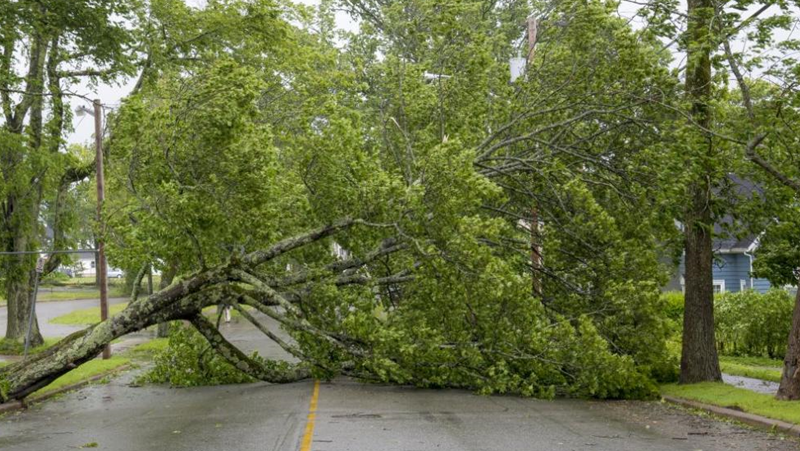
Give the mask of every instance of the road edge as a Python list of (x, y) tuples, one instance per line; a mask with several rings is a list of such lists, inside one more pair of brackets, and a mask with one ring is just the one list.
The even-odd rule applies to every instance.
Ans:
[(800, 425), (791, 423), (733, 409), (699, 402), (677, 397), (666, 395), (662, 395), (662, 399), (667, 402), (685, 407), (702, 410), (716, 415), (732, 419), (755, 427), (767, 429), (775, 432), (779, 432), (797, 437), (800, 437)]
[(54, 397), (63, 393), (81, 388), (93, 382), (115, 374), (132, 368), (133, 364), (127, 363), (103, 373), (98, 374), (77, 382), (40, 395), (27, 398), (21, 401), (15, 401), (10, 403), (0, 404), (0, 415), (24, 409), (34, 404), (42, 402)]

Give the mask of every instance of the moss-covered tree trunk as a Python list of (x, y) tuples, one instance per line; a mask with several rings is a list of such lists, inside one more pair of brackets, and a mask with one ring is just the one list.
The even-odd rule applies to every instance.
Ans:
[[(37, 346), (43, 342), (35, 315), (31, 323), (30, 318), (33, 289), (33, 280), (37, 256), (29, 254), (24, 254), (7, 256), (3, 270), (6, 279), (5, 284), (5, 295), (7, 302), (7, 321), (5, 339), (21, 342), (26, 338), (29, 322), (31, 325), (30, 337), (32, 345)], [(7, 197), (6, 204), (14, 208), (7, 212), (3, 221), (6, 226), (4, 232), (9, 237), (4, 246), (6, 252), (25, 252), (34, 250), (35, 241), (32, 236), (34, 228), (31, 217), (34, 210), (33, 200), (21, 201), (14, 195)]]

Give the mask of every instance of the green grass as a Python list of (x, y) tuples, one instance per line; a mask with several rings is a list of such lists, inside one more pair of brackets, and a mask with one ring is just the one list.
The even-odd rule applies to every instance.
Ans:
[[(90, 325), (100, 321), (100, 307), (93, 307), (91, 308), (76, 310), (67, 314), (51, 319), (49, 323), (57, 324), (79, 326)], [(109, 315), (113, 315), (123, 310), (127, 305), (127, 303), (109, 305)]]
[[(67, 287), (78, 286), (95, 287), (96, 280), (94, 276), (91, 277), (60, 278), (56, 279), (45, 279), (41, 281), (41, 286), (49, 287), (50, 286), (58, 286)], [(124, 285), (124, 278), (107, 278), (109, 286)], [(160, 277), (156, 276), (154, 279), (154, 284), (156, 287), (159, 281), (160, 283)]]
[(143, 360), (149, 360), (157, 353), (165, 349), (168, 345), (168, 338), (157, 338), (138, 345), (124, 352), (123, 355), (132, 359)]
[(718, 406), (731, 408), (793, 423), (800, 424), (800, 407), (796, 401), (778, 401), (772, 395), (756, 393), (749, 390), (732, 386), (722, 383), (703, 383), (687, 385), (668, 384), (661, 386), (662, 394), (693, 400)]
[[(24, 352), (24, 342), (20, 342), (15, 340), (8, 340), (4, 338), (0, 340), (0, 355), (22, 355)], [(61, 338), (45, 338), (42, 345), (29, 349), (29, 353), (34, 354), (43, 351), (59, 341)]]
[[(100, 299), (99, 289), (89, 288), (82, 288), (70, 289), (59, 291), (51, 291), (46, 288), (40, 289), (37, 297), (37, 301), (47, 302), (48, 301), (63, 301), (70, 300), (93, 299)], [(122, 286), (109, 286), (108, 296), (112, 298), (117, 297), (125, 297)]]
[(723, 372), (729, 374), (739, 376), (748, 377), (775, 382), (780, 382), (782, 369), (782, 361), (765, 358), (741, 357), (734, 357), (720, 356), (720, 365)]
[(112, 356), (109, 360), (96, 359), (92, 360), (65, 374), (60, 377), (47, 386), (34, 393), (34, 396), (39, 396), (82, 381), (89, 378), (115, 369), (130, 362), (129, 358), (118, 356)]

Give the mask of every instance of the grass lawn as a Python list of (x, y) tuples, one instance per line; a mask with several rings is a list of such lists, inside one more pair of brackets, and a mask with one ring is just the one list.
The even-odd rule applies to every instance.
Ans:
[(718, 406), (739, 409), (747, 412), (793, 423), (800, 424), (800, 407), (796, 401), (778, 401), (772, 395), (756, 393), (749, 390), (732, 386), (722, 383), (707, 382), (698, 384), (684, 385), (673, 384), (661, 385), (662, 394), (701, 402)]
[(96, 359), (92, 360), (65, 374), (60, 377), (47, 386), (34, 393), (34, 396), (39, 396), (59, 389), (65, 386), (71, 385), (96, 375), (104, 373), (129, 363), (130, 359), (126, 357), (118, 356), (112, 356), (109, 360)]
[[(14, 340), (7, 340), (4, 338), (0, 340), (0, 355), (22, 355), (24, 352), (24, 342), (18, 342)], [(42, 345), (29, 349), (29, 353), (34, 354), (43, 351), (59, 341), (61, 338), (45, 338)]]
[[(52, 319), (49, 323), (57, 324), (79, 326), (90, 325), (100, 321), (100, 307), (93, 307), (91, 308), (77, 310), (61, 316)], [(110, 305), (109, 308), (109, 316), (113, 315), (123, 310), (128, 304), (126, 303)]]
[(139, 360), (150, 360), (157, 353), (165, 349), (168, 344), (168, 338), (156, 338), (138, 345), (124, 352), (122, 355), (129, 358)]
[(766, 358), (736, 357), (720, 356), (720, 365), (723, 372), (728, 374), (747, 377), (776, 382), (780, 382), (783, 362), (780, 360), (775, 360)]
[[(99, 299), (99, 289), (91, 287), (68, 289), (57, 291), (52, 290), (46, 287), (40, 287), (37, 297), (37, 302), (66, 301), (88, 299)], [(109, 290), (108, 294), (110, 298), (119, 297), (126, 297), (122, 285), (114, 286), (109, 284)], [(0, 306), (6, 305), (6, 300), (0, 297)]]
[[(40, 288), (37, 298), (37, 301), (60, 301), (86, 299), (100, 299), (99, 289), (93, 288), (83, 288), (67, 289), (59, 291), (52, 291), (47, 288)], [(125, 297), (122, 286), (109, 286), (108, 296), (112, 298), (115, 297)]]

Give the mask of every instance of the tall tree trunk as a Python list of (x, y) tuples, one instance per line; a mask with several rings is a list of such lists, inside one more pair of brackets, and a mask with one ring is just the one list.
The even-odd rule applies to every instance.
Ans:
[(800, 289), (799, 287), (796, 296), (791, 330), (788, 339), (788, 345), (784, 361), (784, 367), (781, 380), (776, 398), (783, 400), (800, 400)]
[[(31, 323), (31, 344), (35, 346), (43, 343), (35, 314), (31, 322), (30, 317), (36, 257), (31, 255), (10, 256), (6, 261), (5, 269), (6, 277), (6, 294), (8, 314), (6, 330), (6, 340), (23, 341)], [(10, 133), (21, 134), (27, 131), (29, 140), (28, 144), (32, 152), (38, 152), (42, 144), (43, 125), (44, 69), (48, 46), (47, 38), (39, 32), (33, 32), (26, 88), (26, 94), (14, 110), (13, 120), (4, 125)], [(41, 181), (31, 180), (31, 185), (24, 187), (24, 192), (14, 192), (6, 198), (7, 211), (3, 219), (4, 231), (8, 237), (5, 250), (14, 252), (39, 250), (36, 238), (42, 193)], [(25, 117), (30, 112), (28, 127), (25, 130)], [(21, 164), (21, 161), (15, 161), (10, 165), (13, 170), (13, 164)]]
[(689, 0), (687, 10), (689, 17), (687, 33), (689, 41), (687, 50), (686, 90), (692, 105), (692, 118), (701, 129), (704, 138), (696, 144), (704, 147), (698, 151), (696, 159), (699, 170), (688, 190), (690, 201), (684, 217), (685, 237), (685, 301), (680, 383), (722, 380), (715, 343), (713, 300), (713, 252), (712, 239), (714, 219), (711, 211), (713, 163), (714, 151), (712, 140), (708, 133), (711, 123), (708, 104), (711, 93), (711, 52), (710, 21), (713, 16), (713, 2), (709, 0)]

